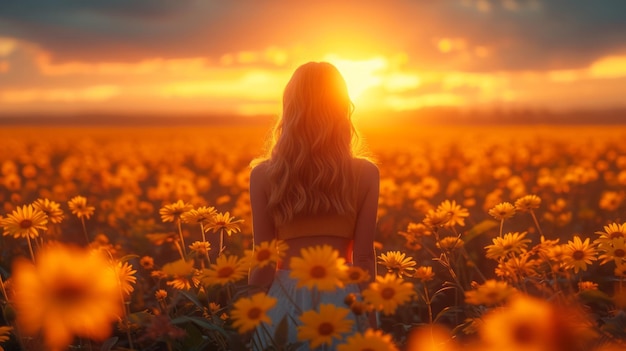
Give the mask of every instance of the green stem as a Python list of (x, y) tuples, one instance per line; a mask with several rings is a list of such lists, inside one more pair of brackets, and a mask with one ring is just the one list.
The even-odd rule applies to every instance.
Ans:
[(186, 256), (186, 252), (184, 238), (182, 231), (182, 227), (180, 219), (181, 218), (177, 219), (177, 222), (179, 234), (182, 247), (182, 251), (184, 254), (184, 256)]
[(538, 221), (534, 212), (531, 208), (530, 211), (530, 212), (536, 226), (539, 233), (541, 237), (543, 237), (543, 233), (539, 225)]
[(425, 302), (426, 304), (428, 309), (429, 323), (430, 324), (432, 325), (433, 321), (433, 316), (431, 302), (428, 291), (428, 289), (425, 283), (423, 283), (424, 292), (425, 296)]
[(32, 246), (31, 240), (29, 235), (27, 235), (27, 241), (29, 250), (33, 263), (35, 263), (35, 258)]
[(85, 222), (84, 217), (81, 217), (81, 221), (84, 235), (85, 237), (87, 245), (88, 243), (89, 245), (90, 241), (86, 228), (86, 226)]

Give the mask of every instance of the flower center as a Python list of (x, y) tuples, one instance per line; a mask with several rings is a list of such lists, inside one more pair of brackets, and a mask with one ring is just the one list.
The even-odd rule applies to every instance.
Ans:
[(528, 345), (532, 343), (535, 338), (535, 333), (533, 329), (530, 325), (526, 324), (519, 324), (514, 328), (513, 333), (513, 338), (518, 345)]
[(360, 274), (358, 271), (352, 271), (349, 275), (349, 279), (353, 281), (360, 280), (361, 275)]
[(254, 307), (250, 309), (247, 314), (247, 317), (252, 320), (256, 320), (260, 318), (262, 310), (258, 307)]
[(235, 271), (233, 268), (228, 266), (229, 267), (224, 267), (218, 270), (217, 274), (219, 278), (227, 278), (231, 276)]
[(27, 229), (31, 227), (33, 223), (32, 222), (32, 221), (28, 219), (23, 219), (19, 224), (22, 229)]
[(573, 252), (572, 256), (574, 259), (575, 260), (582, 260), (585, 256), (584, 252), (581, 250), (577, 250)]
[(395, 294), (395, 290), (394, 289), (390, 287), (386, 287), (381, 291), (381, 295), (385, 300), (389, 300), (393, 298)]
[(264, 261), (268, 260), (271, 256), (271, 254), (268, 249), (267, 251), (266, 249), (258, 252), (257, 256), (257, 260), (260, 261)]
[(612, 239), (623, 237), (624, 237), (624, 233), (623, 232), (615, 231), (617, 232), (612, 232), (609, 234), (608, 235), (609, 238)]
[(327, 275), (326, 268), (318, 265), (311, 268), (310, 272), (310, 276), (313, 278), (318, 279), (324, 278)]
[(615, 257), (624, 257), (626, 255), (626, 251), (622, 249), (616, 249), (614, 253)]
[(322, 323), (318, 326), (318, 333), (323, 336), (325, 336), (333, 334), (335, 328), (334, 328), (333, 324), (326, 322)]
[(76, 301), (80, 299), (86, 295), (86, 286), (79, 282), (67, 281), (63, 281), (53, 289), (52, 293), (54, 300), (63, 303), (71, 303)]

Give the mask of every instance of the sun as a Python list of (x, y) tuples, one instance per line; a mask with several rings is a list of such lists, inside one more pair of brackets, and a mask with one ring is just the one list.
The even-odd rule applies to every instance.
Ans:
[(346, 81), (351, 99), (355, 102), (366, 90), (383, 85), (385, 71), (388, 67), (388, 62), (386, 58), (380, 56), (362, 60), (355, 60), (342, 58), (335, 54), (327, 54), (322, 60), (334, 64), (341, 73)]

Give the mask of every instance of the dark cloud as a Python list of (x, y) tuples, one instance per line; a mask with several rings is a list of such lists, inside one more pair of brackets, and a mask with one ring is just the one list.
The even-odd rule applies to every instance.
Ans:
[[(626, 0), (591, 1), (587, 0), (517, 0), (514, 7), (507, 6), (505, 1), (482, 1), (482, 11), (478, 1), (468, 0), (425, 1), (403, 0), (384, 2), (370, 0), (356, 1), (285, 1), (133, 0), (71, 0), (67, 1), (21, 0), (0, 2), (0, 36), (16, 37), (37, 44), (51, 53), (54, 60), (131, 61), (154, 57), (179, 57), (200, 56), (217, 58), (226, 53), (244, 50), (260, 50), (269, 46), (290, 47), (296, 45), (314, 49), (322, 43), (340, 49), (355, 41), (378, 43), (388, 50), (407, 51), (415, 68), (444, 70), (451, 67), (473, 71), (571, 68), (582, 67), (607, 54), (626, 51)], [(435, 39), (444, 38), (466, 38), (468, 47), (484, 46), (493, 52), (488, 58), (468, 60), (456, 52), (442, 53), (437, 50)]]

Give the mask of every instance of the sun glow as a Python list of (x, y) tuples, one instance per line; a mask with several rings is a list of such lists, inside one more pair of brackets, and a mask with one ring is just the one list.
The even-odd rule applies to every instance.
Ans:
[(362, 60), (343, 59), (333, 53), (325, 56), (323, 60), (331, 63), (336, 66), (343, 76), (347, 84), (352, 101), (356, 100), (367, 90), (373, 87), (381, 86), (383, 83), (383, 73), (389, 66), (387, 59), (383, 57), (378, 57)]

